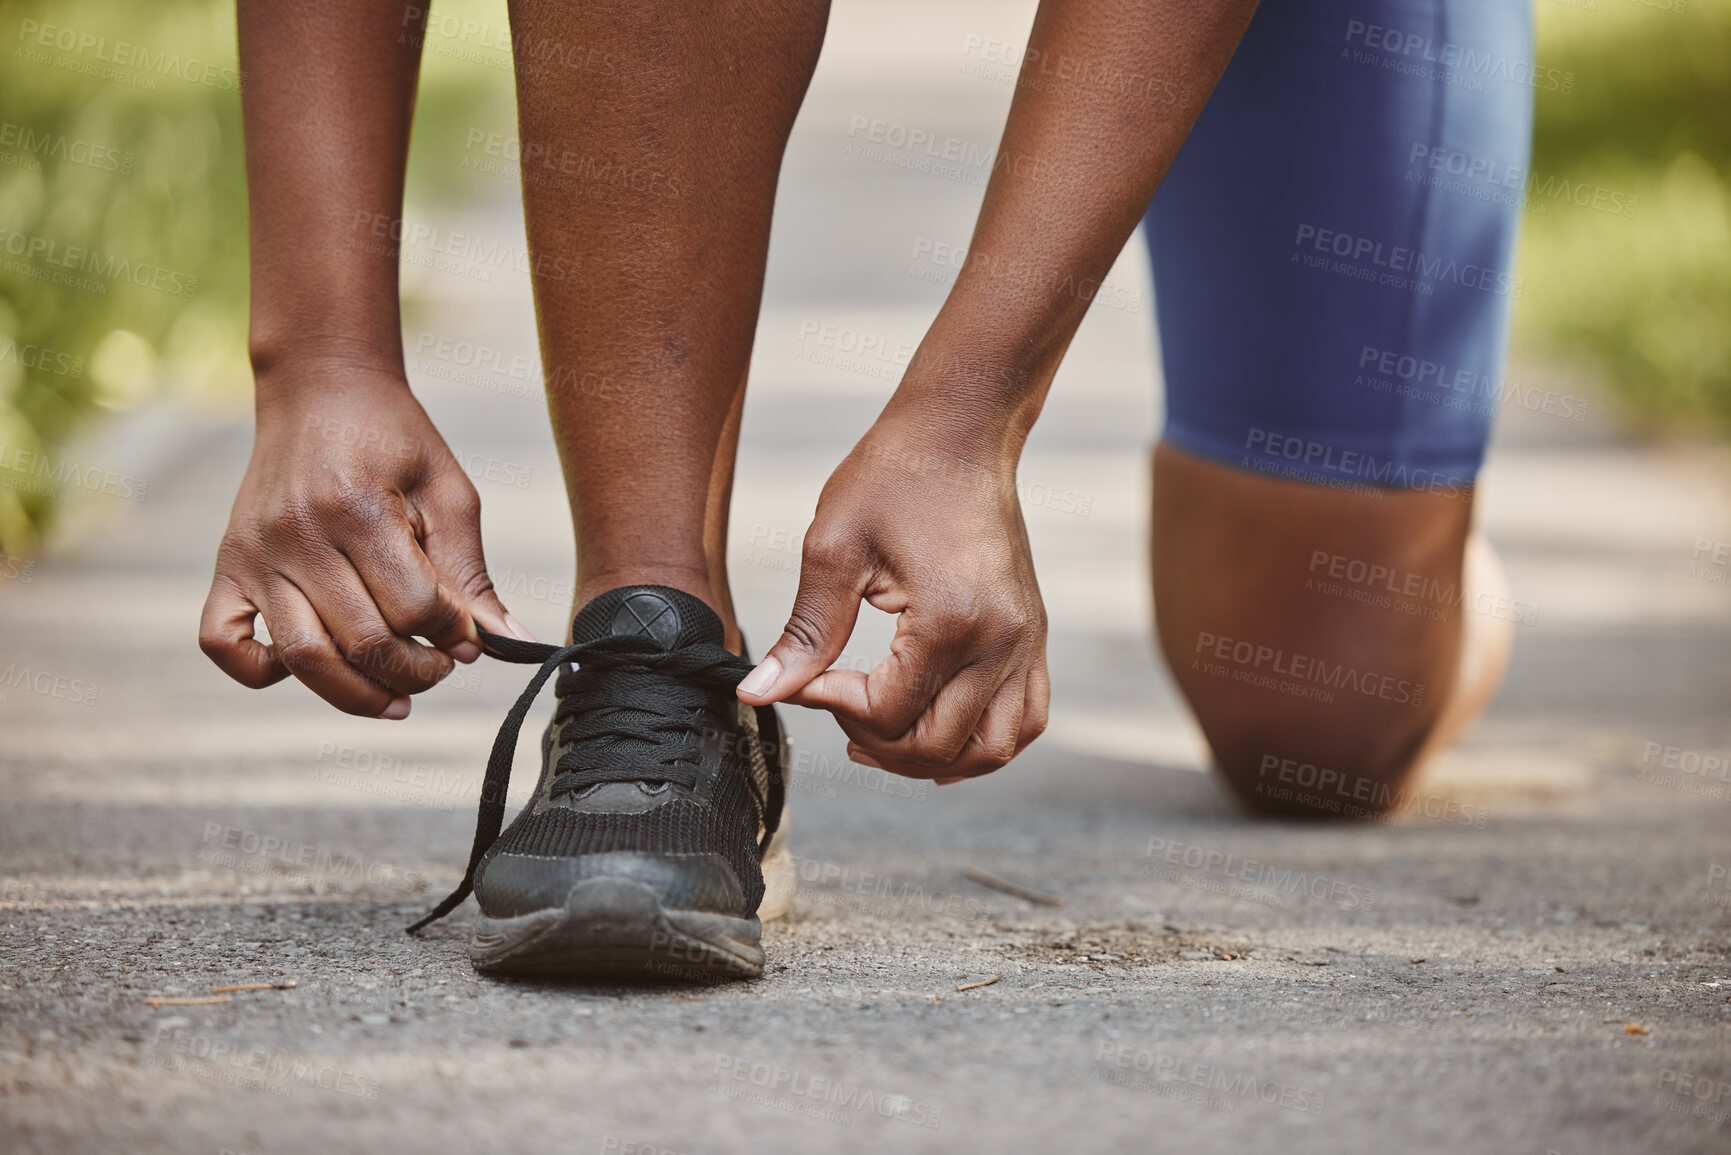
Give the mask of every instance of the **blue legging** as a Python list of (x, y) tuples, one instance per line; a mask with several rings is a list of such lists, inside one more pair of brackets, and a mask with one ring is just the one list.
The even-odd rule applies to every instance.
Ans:
[(1181, 449), (1223, 464), (1317, 484), (1457, 490), (1475, 478), (1504, 390), (1508, 308), (1521, 286), (1512, 271), (1512, 252), (1527, 174), (1534, 88), (1569, 91), (1573, 77), (1533, 63), (1530, 10), (1522, 0), (1264, 0), (1233, 59), (1146, 215), (1167, 394), (1166, 441)]

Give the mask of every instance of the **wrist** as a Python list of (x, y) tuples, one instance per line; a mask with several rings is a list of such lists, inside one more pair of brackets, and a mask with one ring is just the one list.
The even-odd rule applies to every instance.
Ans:
[(277, 428), (293, 433), (307, 416), (361, 408), (377, 410), (405, 403), (418, 407), (403, 370), (400, 350), (384, 351), (344, 343), (330, 344), (314, 341), (287, 351), (262, 353), (254, 346), (255, 414), (260, 431)]
[(879, 419), (879, 425), (897, 430), (899, 435), (929, 447), (994, 468), (1014, 471), (1023, 447), (1042, 406), (1049, 375), (1007, 359), (927, 343), (914, 358)]
[(1002, 422), (987, 420), (958, 411), (956, 405), (919, 398), (897, 398), (888, 405), (854, 452), (877, 470), (884, 470), (932, 484), (963, 483), (969, 491), (1005, 489), (1014, 485), (1023, 438), (1006, 435)]

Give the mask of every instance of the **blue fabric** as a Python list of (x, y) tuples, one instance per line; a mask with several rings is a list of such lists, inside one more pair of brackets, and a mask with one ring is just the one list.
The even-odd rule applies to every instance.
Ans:
[(1451, 490), (1470, 483), (1481, 465), (1493, 417), (1503, 399), (1508, 309), (1520, 289), (1511, 261), (1527, 175), (1534, 89), (1572, 91), (1573, 77), (1533, 63), (1530, 4), (1514, 0), (1265, 0), (1146, 216), (1167, 392), (1166, 441), (1222, 464), (1323, 484)]

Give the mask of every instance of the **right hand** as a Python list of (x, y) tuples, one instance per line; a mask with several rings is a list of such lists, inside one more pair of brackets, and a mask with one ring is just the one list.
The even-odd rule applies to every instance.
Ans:
[[(495, 595), (482, 554), (477, 491), (399, 374), (322, 366), (289, 374), (290, 381), (260, 382), (260, 409), (254, 449), (218, 553), (212, 586), (200, 623), (200, 647), (225, 673), (248, 687), (263, 688), (293, 674), (329, 703), (350, 714), (398, 719), (409, 713), (409, 695), (428, 689), (450, 673), (454, 661), (473, 662), (481, 652), (475, 622), (496, 633), (529, 637)], [(262, 616), (271, 638), (267, 645), (254, 636), (254, 616)]]

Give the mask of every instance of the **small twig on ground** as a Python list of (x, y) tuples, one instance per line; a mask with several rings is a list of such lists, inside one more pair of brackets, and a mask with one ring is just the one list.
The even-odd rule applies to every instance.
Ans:
[(256, 990), (277, 989), (295, 989), (298, 985), (298, 981), (292, 979), (279, 982), (256, 983), (221, 986), (213, 986), (211, 990), (213, 994)]
[(229, 1003), (231, 999), (228, 995), (219, 995), (211, 997), (162, 997), (158, 996), (144, 997), (141, 1001), (153, 1007), (205, 1005)]
[(995, 974), (984, 980), (972, 983), (959, 985), (955, 988), (958, 993), (988, 986), (999, 982), (1002, 978), (1002, 974)]
[(1049, 906), (1063, 906), (1063, 901), (1060, 897), (1029, 889), (976, 868), (970, 867), (964, 871), (966, 877), (981, 885), (1022, 898), (1028, 901)]

